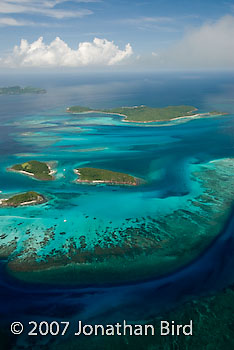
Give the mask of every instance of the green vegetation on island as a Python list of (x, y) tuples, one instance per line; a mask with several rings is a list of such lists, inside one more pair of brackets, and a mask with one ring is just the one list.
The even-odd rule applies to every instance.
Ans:
[(29, 86), (25, 87), (15, 86), (11, 86), (13, 87), (4, 87), (0, 88), (0, 95), (11, 95), (28, 94), (42, 94), (46, 93), (46, 90), (41, 88), (37, 88)]
[(13, 165), (12, 167), (7, 170), (12, 171), (19, 172), (21, 173), (29, 176), (33, 176), (35, 178), (39, 180), (47, 181), (50, 180), (54, 180), (53, 176), (54, 172), (47, 163), (34, 160), (32, 160), (27, 162), (20, 164)]
[(196, 110), (196, 108), (192, 106), (186, 106), (183, 105), (179, 106), (170, 106), (163, 108), (153, 108), (145, 106), (129, 107), (123, 107), (111, 109), (111, 113), (125, 115), (127, 121), (145, 122), (156, 121), (167, 121), (184, 116), (193, 115)]
[(170, 106), (162, 108), (156, 108), (144, 106), (126, 107), (122, 107), (110, 109), (106, 109), (94, 110), (87, 107), (78, 106), (74, 106), (67, 108), (67, 111), (71, 113), (76, 113), (93, 112), (102, 113), (115, 114), (123, 116), (125, 121), (134, 122), (146, 122), (165, 121), (169, 121), (176, 118), (190, 116), (194, 115), (197, 109), (193, 106), (187, 106), (183, 105), (177, 106)]
[(229, 113), (223, 112), (222, 112), (214, 110), (214, 111), (209, 112), (208, 114), (213, 116), (220, 115), (226, 115)]
[(4, 199), (0, 200), (0, 206), (4, 207), (8, 207), (8, 206), (12, 207), (16, 207), (26, 205), (30, 205), (41, 204), (46, 202), (45, 197), (38, 193), (33, 191), (29, 191), (29, 192), (18, 194), (11, 197), (7, 199)]
[(85, 168), (74, 169), (75, 172), (79, 177), (77, 181), (80, 182), (97, 184), (100, 183), (120, 184), (125, 185), (136, 185), (140, 183), (140, 179), (139, 179), (135, 177), (124, 173), (111, 171), (109, 170), (93, 168), (85, 167)]

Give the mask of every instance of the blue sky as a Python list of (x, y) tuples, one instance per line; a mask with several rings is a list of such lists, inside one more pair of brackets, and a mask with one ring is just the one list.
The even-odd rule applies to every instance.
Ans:
[[(211, 57), (212, 67), (219, 68), (232, 67), (233, 55), (234, 2), (230, 1), (210, 0), (198, 0), (194, 1), (184, 0), (152, 0), (140, 1), (86, 0), (67, 1), (61, 0), (0, 0), (0, 65), (19, 66), (33, 65), (38, 66), (62, 66), (101, 65), (127, 64), (136, 66), (175, 67), (183, 66), (205, 68), (210, 57), (205, 54), (202, 61), (195, 57), (188, 62), (183, 62), (184, 58), (178, 54), (179, 50), (185, 54), (190, 51), (193, 44), (190, 40), (194, 40), (197, 50), (205, 50), (210, 44), (209, 51), (214, 52), (215, 46), (224, 53), (215, 60)], [(78, 44), (85, 42), (90, 43), (89, 47), (85, 46), (77, 53)], [(20, 47), (20, 43), (23, 38), (29, 46)], [(61, 38), (61, 42), (56, 41), (55, 45), (49, 46), (57, 37)], [(15, 45), (21, 48), (16, 53), (12, 52)], [(65, 57), (63, 61), (56, 58), (59, 53)], [(106, 41), (93, 42), (95, 37)], [(40, 37), (44, 40), (32, 46)], [(199, 35), (203, 44), (199, 46)], [(109, 58), (105, 60), (106, 51)], [(63, 42), (71, 51), (64, 47)], [(230, 58), (225, 60), (225, 55)], [(126, 48), (127, 43), (131, 47)], [(38, 63), (33, 63), (34, 59)]]

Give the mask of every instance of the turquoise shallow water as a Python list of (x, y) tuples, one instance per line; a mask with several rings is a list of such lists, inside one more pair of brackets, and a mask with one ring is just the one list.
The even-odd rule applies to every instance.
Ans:
[[(47, 86), (47, 81), (41, 81), (49, 91), (46, 96), (0, 96), (3, 107), (1, 119), (3, 142), (1, 162), (0, 187), (2, 199), (7, 195), (30, 190), (38, 191), (47, 197), (48, 202), (39, 206), (1, 209), (1, 232), (5, 235), (1, 241), (3, 247), (13, 241), (17, 242), (15, 253), (19, 253), (22, 257), (37, 254), (36, 260), (40, 261), (49, 255), (55, 257), (58, 252), (66, 255), (71, 248), (71, 243), (85, 251), (91, 251), (96, 247), (107, 248), (126, 245), (126, 237), (137, 233), (135, 248), (144, 244), (141, 239), (150, 234), (157, 243), (167, 241), (173, 236), (180, 235), (180, 227), (165, 228), (168, 216), (179, 210), (192, 211), (198, 218), (200, 207), (192, 201), (205, 193), (210, 186), (218, 191), (214, 183), (217, 179), (210, 182), (203, 182), (202, 176), (194, 177), (192, 173), (202, 171), (200, 164), (208, 164), (211, 170), (215, 163), (208, 163), (215, 159), (230, 158), (234, 157), (233, 133), (234, 129), (232, 100), (228, 98), (230, 91), (223, 97), (224, 91), (217, 84), (217, 90), (213, 89), (213, 80), (224, 82), (229, 80), (228, 76), (201, 77), (199, 82), (192, 79), (185, 82), (180, 76), (175, 76), (179, 87), (174, 95), (165, 95), (165, 88), (171, 91), (176, 88), (166, 76), (127, 78), (119, 77), (96, 79), (87, 82), (71, 79), (69, 86), (67, 80), (53, 82), (56, 86)], [(167, 123), (154, 123), (145, 125), (121, 122), (121, 117), (97, 114), (72, 115), (66, 112), (66, 107), (72, 104), (82, 104), (102, 108), (108, 106), (146, 104), (153, 106), (157, 105), (160, 94), (163, 98), (158, 105), (182, 104), (193, 104), (202, 112), (221, 108), (231, 114), (225, 116)], [(88, 166), (124, 172), (144, 179), (147, 184), (137, 187), (83, 185), (75, 183), (76, 178), (73, 169)], [(56, 162), (56, 180), (52, 182), (41, 182), (23, 175), (5, 171), (12, 164), (24, 162), (33, 159)], [(215, 212), (225, 213), (228, 207), (224, 191), (222, 191), (223, 206), (211, 205)], [(214, 220), (206, 209), (199, 215)], [(200, 231), (203, 232), (205, 223), (199, 219)], [(205, 95), (203, 84), (210, 88)], [(159, 77), (162, 81), (162, 85), (156, 84)], [(158, 228), (158, 221), (162, 222)]]
[[(60, 319), (79, 319), (101, 323), (125, 320), (147, 320), (184, 301), (226, 286), (234, 282), (233, 267), (233, 215), (230, 211), (233, 199), (234, 117), (233, 74), (207, 74), (203, 73), (186, 73), (127, 76), (65, 77), (2, 77), (2, 84), (9, 85), (17, 83), (46, 87), (49, 93), (43, 96), (0, 96), (0, 184), (1, 196), (33, 189), (47, 196), (49, 200), (46, 204), (32, 207), (0, 209), (1, 248), (8, 242), (17, 241), (16, 253), (21, 259), (31, 255), (35, 247), (38, 261), (58, 248), (66, 255), (71, 246), (71, 239), (76, 239), (77, 248), (85, 242), (79, 238), (84, 235), (87, 252), (95, 246), (111, 248), (107, 261), (125, 276), (123, 282), (114, 272), (112, 280), (106, 264), (92, 263), (95, 268), (91, 287), (85, 287), (87, 271), (81, 271), (76, 274), (66, 268), (56, 276), (47, 274), (46, 283), (53, 279), (54, 285), (24, 283), (14, 279), (6, 269), (7, 261), (2, 262), (0, 272), (0, 312), (3, 320)], [(154, 106), (163, 106), (182, 103), (197, 106), (202, 112), (217, 109), (231, 113), (226, 116), (195, 120), (177, 124), (144, 126), (122, 123), (120, 117), (99, 115), (70, 115), (65, 112), (67, 105), (82, 104), (97, 108), (144, 104)], [(80, 166), (92, 166), (125, 172), (146, 179), (146, 184), (140, 187), (93, 186), (76, 184), (73, 169)], [(17, 162), (30, 160), (57, 161), (56, 182), (40, 182), (28, 177), (6, 171), (7, 167)], [(113, 246), (122, 246), (125, 255), (123, 260), (112, 260)], [(173, 273), (157, 278), (168, 263), (173, 266)], [(132, 239), (131, 250), (134, 256), (128, 253), (124, 235)], [(77, 278), (73, 286), (68, 284), (70, 276)], [(175, 271), (179, 257), (183, 257), (179, 270)], [(38, 281), (43, 280), (44, 271), (37, 274)], [(220, 232), (221, 235), (210, 248), (209, 245)], [(91, 253), (94, 259), (98, 256), (100, 261), (104, 257)], [(18, 337), (18, 345), (22, 344), (23, 338)], [(28, 343), (28, 349), (32, 349), (32, 343)], [(231, 219), (225, 224), (230, 213)], [(131, 266), (131, 274), (126, 268)], [(42, 342), (50, 342), (49, 337)], [(99, 280), (107, 285), (100, 285)], [(108, 282), (117, 283), (110, 286)], [(49, 238), (45, 245), (45, 237)], [(31, 280), (35, 282), (35, 274)]]

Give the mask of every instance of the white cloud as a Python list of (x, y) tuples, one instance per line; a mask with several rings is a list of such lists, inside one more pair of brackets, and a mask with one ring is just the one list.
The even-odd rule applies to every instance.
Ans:
[(173, 18), (169, 17), (162, 17), (164, 16), (159, 17), (155, 16), (157, 17), (146, 17), (128, 18), (124, 18), (120, 20), (118, 20), (118, 22), (135, 25), (136, 24), (153, 23), (165, 23), (172, 22), (173, 20)]
[(39, 39), (30, 44), (23, 38), (19, 46), (15, 46), (12, 53), (6, 58), (0, 60), (0, 62), (3, 66), (18, 67), (56, 67), (60, 66), (69, 67), (76, 67), (92, 65), (112, 65), (117, 64), (126, 58), (132, 55), (132, 48), (130, 44), (126, 45), (124, 50), (120, 50), (113, 42), (103, 39), (96, 38), (91, 42), (83, 42), (79, 44), (78, 49), (74, 50), (68, 46), (65, 42), (58, 37), (47, 46), (43, 41), (43, 37), (40, 37)]
[[(65, 10), (56, 8), (56, 5), (63, 3), (70, 2), (66, 0), (33, 0), (35, 1), (27, 0), (0, 0), (0, 14), (39, 14), (44, 16), (51, 17), (58, 19), (67, 18), (77, 17), (81, 17), (92, 14), (93, 12), (87, 9), (73, 10)], [(77, 0), (76, 3), (82, 3), (99, 2), (99, 0)]]
[(155, 58), (154, 64), (173, 67), (190, 68), (234, 68), (234, 16), (228, 16), (221, 17), (218, 21), (207, 23), (198, 28), (189, 31), (182, 40), (181, 40), (171, 48), (162, 53), (158, 56), (158, 60)]
[(121, 25), (132, 26), (139, 30), (154, 32), (164, 32), (171, 33), (180, 32), (181, 30), (182, 23), (184, 23), (184, 18), (181, 17), (179, 18), (163, 16), (142, 16), (138, 17), (124, 18), (115, 20), (115, 22), (121, 24)]
[(1, 18), (0, 19), (0, 26), (21, 26), (30, 25), (34, 25), (34, 23), (30, 21), (17, 20), (13, 18), (9, 17), (3, 17)]

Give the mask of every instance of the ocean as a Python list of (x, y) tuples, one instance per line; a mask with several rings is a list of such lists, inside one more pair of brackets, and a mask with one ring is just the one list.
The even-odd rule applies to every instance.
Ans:
[[(41, 193), (49, 199), (47, 203), (39, 206), (11, 208), (0, 208), (0, 220), (1, 234), (7, 234), (2, 240), (2, 246), (18, 241), (15, 252), (23, 259), (32, 251), (37, 253), (37, 262), (61, 254), (67, 255), (75, 240), (77, 248), (85, 238), (85, 249), (91, 253), (85, 262), (92, 267), (90, 272), (82, 269), (73, 274), (73, 268), (47, 274), (43, 284), (43, 270), (31, 276), (29, 282), (18, 280), (8, 271), (6, 259), (2, 260), (0, 274), (0, 313), (5, 322), (17, 320), (66, 318), (88, 320), (103, 322), (127, 319), (131, 321), (143, 321), (156, 316), (183, 303), (218, 291), (234, 283), (233, 194), (234, 125), (234, 74), (229, 72), (167, 72), (127, 74), (77, 74), (1, 76), (0, 86), (30, 85), (47, 89), (47, 94), (35, 95), (0, 95), (0, 183), (1, 197), (31, 190)], [(228, 113), (226, 115), (163, 123), (139, 124), (122, 122), (120, 116), (94, 113), (75, 115), (66, 112), (66, 108), (73, 105), (87, 106), (96, 109), (144, 105), (155, 107), (163, 107), (182, 104), (196, 106), (201, 113), (215, 110)], [(74, 169), (87, 166), (122, 172), (144, 179), (145, 185), (131, 187), (102, 185), (98, 186), (77, 184)], [(43, 182), (18, 174), (5, 171), (13, 164), (25, 162), (32, 159), (56, 162), (56, 181)], [(44, 244), (45, 232), (52, 228), (50, 240)], [(120, 246), (123, 252), (119, 261), (115, 248)]]

